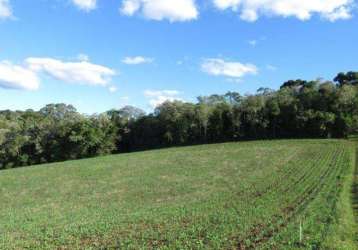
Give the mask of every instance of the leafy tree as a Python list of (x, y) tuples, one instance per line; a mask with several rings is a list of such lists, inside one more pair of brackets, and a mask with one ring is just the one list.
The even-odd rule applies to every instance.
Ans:
[(358, 85), (358, 72), (349, 71), (351, 72), (343, 73), (339, 73), (334, 79), (334, 81), (339, 83), (340, 86), (347, 85)]
[(297, 89), (301, 88), (307, 84), (307, 81), (299, 79), (295, 80), (290, 80), (283, 83), (280, 88), (282, 89), (285, 88), (297, 88)]
[(61, 104), (50, 104), (39, 110), (13, 111), (8, 110), (0, 111), (0, 169), (23, 166), (41, 163), (83, 158), (109, 154), (116, 152), (125, 152), (179, 145), (219, 142), (247, 139), (284, 138), (297, 138), (308, 137), (312, 138), (345, 137), (358, 132), (358, 72), (339, 73), (335, 79), (338, 84), (328, 81), (316, 80), (312, 81), (298, 80), (291, 80), (284, 83), (278, 91), (267, 88), (260, 88), (255, 95), (242, 96), (236, 92), (228, 92), (222, 95), (217, 94), (198, 97), (197, 103), (190, 103), (178, 101), (166, 102), (156, 108), (153, 113), (146, 115), (144, 111), (132, 106), (127, 106), (117, 110), (111, 110), (102, 114), (88, 116), (78, 113), (72, 105)]

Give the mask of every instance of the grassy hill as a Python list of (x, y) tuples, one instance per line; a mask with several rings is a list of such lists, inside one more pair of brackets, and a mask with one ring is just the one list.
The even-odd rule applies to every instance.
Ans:
[(293, 249), (297, 248), (312, 249), (334, 247), (345, 249), (354, 249), (355, 228), (353, 211), (350, 205), (350, 194), (354, 167), (355, 151), (353, 142), (335, 140), (280, 140), (218, 144), (167, 149), (111, 156), (30, 167), (0, 172), (0, 248), (8, 249), (35, 248), (45, 249), (108, 248), (139, 248), (250, 249)]

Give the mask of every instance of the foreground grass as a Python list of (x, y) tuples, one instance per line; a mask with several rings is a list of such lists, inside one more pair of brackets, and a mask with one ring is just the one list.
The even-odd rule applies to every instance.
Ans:
[(57, 248), (70, 249), (107, 247), (137, 249), (141, 248), (214, 249), (224, 248), (241, 249), (261, 248), (266, 249), (316, 249), (327, 245), (334, 234), (341, 229), (335, 226), (340, 213), (346, 211), (346, 193), (350, 183), (347, 178), (351, 172), (354, 155), (352, 143), (338, 140), (315, 140), (285, 141), (277, 141), (232, 143), (168, 149), (112, 156), (31, 167), (0, 172), (0, 248), (8, 249), (31, 248), (50, 249)]
[(355, 158), (352, 152), (352, 167), (347, 169), (347, 173), (345, 177), (346, 181), (343, 184), (342, 191), (336, 206), (336, 213), (335, 220), (330, 229), (327, 237), (323, 245), (324, 249), (338, 249), (353, 250), (358, 249), (358, 231), (356, 217), (354, 209), (354, 206), (357, 201), (357, 191), (354, 186), (358, 184), (357, 181), (358, 181), (357, 177), (358, 163), (356, 159), (358, 154), (358, 148), (351, 150), (355, 152)]

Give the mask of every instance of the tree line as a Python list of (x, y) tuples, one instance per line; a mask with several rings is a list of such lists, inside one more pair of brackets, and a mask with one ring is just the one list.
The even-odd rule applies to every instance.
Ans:
[(223, 95), (199, 96), (196, 103), (178, 101), (166, 102), (156, 108), (153, 113), (146, 114), (140, 109), (130, 106), (90, 116), (81, 114), (71, 105), (61, 104), (50, 104), (38, 111), (29, 110), (23, 111), (0, 111), (0, 169), (12, 168), (36, 164), (84, 158), (114, 153), (127, 152), (180, 145), (186, 145), (256, 139), (295, 138), (343, 138), (358, 132), (358, 72), (338, 73), (333, 81), (320, 81), (291, 80), (284, 83), (279, 90), (260, 88), (256, 94), (242, 96), (236, 92), (229, 92)]

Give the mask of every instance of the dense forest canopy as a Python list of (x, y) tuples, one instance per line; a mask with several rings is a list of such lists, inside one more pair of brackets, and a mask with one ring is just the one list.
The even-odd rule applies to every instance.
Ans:
[(78, 113), (73, 106), (64, 104), (50, 104), (38, 111), (29, 110), (25, 111), (0, 111), (0, 168), (9, 168), (49, 162), (83, 158), (120, 152), (126, 152), (177, 145), (183, 145), (231, 141), (247, 139), (300, 138), (342, 138), (358, 132), (358, 72), (338, 73), (333, 82), (294, 80), (286, 81), (278, 91), (266, 88), (260, 88), (256, 94), (243, 96), (235, 92), (229, 92), (223, 95), (200, 96), (196, 103), (190, 103), (178, 101), (166, 102), (156, 108), (154, 112), (147, 115), (141, 110), (135, 107), (127, 106), (119, 110), (111, 110), (102, 114), (89, 116)]

